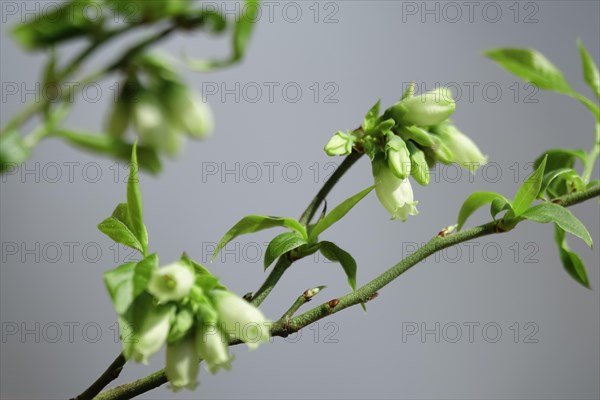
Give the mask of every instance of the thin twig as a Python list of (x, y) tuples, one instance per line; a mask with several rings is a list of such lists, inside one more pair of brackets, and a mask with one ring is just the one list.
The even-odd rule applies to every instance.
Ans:
[(298, 311), (300, 307), (310, 301), (317, 294), (327, 286), (319, 286), (314, 288), (306, 290), (303, 294), (299, 296), (288, 310), (284, 313), (280, 319), (282, 321), (286, 321), (290, 320), (293, 315)]
[(126, 360), (122, 352), (110, 365), (100, 377), (82, 393), (74, 398), (73, 400), (91, 400), (103, 390), (108, 384), (114, 380), (119, 376), (126, 361)]
[[(362, 155), (362, 153), (354, 152), (347, 156), (325, 183), (302, 214), (299, 221), (304, 225), (308, 225), (322, 202), (340, 179)], [(280, 257), (275, 266), (267, 277), (265, 281), (255, 293), (251, 300), (252, 305), (259, 306), (265, 300), (287, 269), (295, 260), (291, 260), (288, 252)]]

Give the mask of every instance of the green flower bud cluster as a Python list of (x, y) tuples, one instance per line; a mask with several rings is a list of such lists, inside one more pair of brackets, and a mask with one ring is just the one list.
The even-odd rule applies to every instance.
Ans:
[[(133, 332), (121, 331), (125, 358), (145, 363), (166, 344), (166, 374), (172, 389), (177, 390), (183, 388), (192, 389), (196, 386), (200, 360), (204, 360), (207, 370), (214, 374), (221, 368), (229, 371), (232, 359), (228, 349), (229, 341), (235, 339), (245, 342), (252, 351), (261, 343), (269, 342), (270, 337), (269, 330), (270, 324), (260, 310), (245, 300), (229, 291), (207, 270), (184, 255), (181, 260), (163, 267), (153, 266), (146, 279), (147, 284), (144, 291), (137, 296), (125, 313), (120, 314), (121, 323), (128, 325)], [(158, 261), (157, 256), (148, 256), (154, 260)]]
[(197, 139), (208, 137), (213, 131), (213, 118), (210, 108), (180, 80), (175, 70), (166, 60), (163, 56), (156, 56), (144, 55), (132, 61), (130, 70), (107, 122), (107, 131), (110, 135), (121, 138), (131, 124), (140, 138), (140, 143), (170, 155), (175, 155), (179, 150), (181, 139), (184, 135)]
[(327, 155), (346, 155), (351, 153), (353, 149), (364, 152), (371, 158), (376, 191), (379, 200), (395, 219), (406, 220), (409, 215), (414, 215), (418, 213), (411, 186), (407, 178), (411, 176), (421, 185), (428, 185), (430, 181), (429, 171), (438, 161), (445, 164), (457, 163), (473, 172), (479, 166), (485, 164), (486, 158), (472, 141), (452, 124), (449, 119), (455, 109), (455, 103), (449, 88), (442, 87), (419, 95), (414, 95), (414, 85), (410, 85), (400, 101), (390, 107), (379, 116), (380, 101), (376, 103), (366, 115), (362, 127), (349, 133), (336, 132), (325, 147)]

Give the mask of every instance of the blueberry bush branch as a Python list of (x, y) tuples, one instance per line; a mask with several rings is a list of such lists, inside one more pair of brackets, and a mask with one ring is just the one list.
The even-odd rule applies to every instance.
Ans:
[[(266, 271), (277, 257), (277, 262), (265, 282), (244, 306), (252, 309), (262, 303), (294, 261), (319, 251), (327, 258), (340, 263), (352, 289), (348, 294), (328, 301), (296, 317), (296, 312), (317, 293), (321, 291), (322, 287), (306, 290), (270, 327), (269, 336), (286, 336), (318, 320), (357, 304), (363, 305), (376, 297), (379, 291), (422, 260), (445, 248), (483, 236), (511, 231), (524, 220), (554, 224), (560, 259), (568, 273), (580, 283), (590, 287), (581, 258), (568, 248), (565, 237), (567, 232), (580, 238), (591, 247), (592, 239), (585, 226), (566, 207), (600, 196), (599, 182), (590, 181), (587, 171), (591, 171), (588, 162), (595, 163), (597, 154), (595, 143), (591, 151), (554, 149), (545, 152), (534, 162), (535, 170), (519, 188), (512, 199), (495, 192), (476, 192), (469, 196), (458, 213), (457, 223), (444, 228), (424, 246), (363, 286), (356, 288), (356, 263), (350, 254), (332, 242), (319, 240), (319, 236), (341, 219), (374, 188), (380, 201), (394, 219), (404, 220), (418, 213), (408, 177), (425, 186), (429, 184), (428, 169), (436, 163), (457, 163), (472, 171), (487, 160), (474, 143), (448, 120), (456, 107), (447, 89), (441, 88), (417, 96), (411, 86), (399, 101), (380, 114), (378, 101), (369, 111), (358, 129), (348, 132), (338, 131), (324, 147), (328, 155), (345, 155), (346, 159), (318, 193), (299, 220), (283, 217), (252, 215), (243, 218), (224, 235), (213, 254), (213, 258), (231, 241), (238, 236), (272, 228), (288, 228), (287, 232), (275, 236), (266, 249), (264, 267)], [(579, 100), (598, 117), (591, 100), (582, 101), (583, 95), (574, 93), (557, 69), (539, 53), (525, 49), (500, 49), (487, 53), (510, 70), (548, 90), (554, 88)], [(324, 210), (319, 219), (311, 224), (316, 211), (339, 179), (362, 154), (367, 154), (371, 161), (375, 184), (350, 197), (328, 212)], [(102, 399), (124, 399), (143, 393), (169, 381), (175, 388), (182, 386), (189, 387), (192, 378), (183, 379), (185, 386), (170, 377), (169, 356), (167, 352), (167, 368), (150, 376), (99, 394)], [(493, 221), (473, 228), (462, 230), (468, 218), (479, 208), (489, 204)], [(239, 335), (228, 335), (227, 345), (234, 345), (249, 340)], [(209, 370), (214, 370), (215, 362), (199, 352), (196, 361), (205, 359)], [(575, 158), (582, 161), (584, 172), (581, 176), (574, 167)], [(172, 273), (167, 281), (176, 286), (177, 281)], [(161, 301), (159, 294), (148, 285), (149, 291)], [(589, 74), (584, 67), (584, 77), (590, 84)], [(583, 64), (593, 69), (588, 61), (582, 56)], [(195, 323), (203, 324), (205, 316), (201, 316)], [(193, 367), (188, 371), (193, 377), (197, 370)], [(205, 268), (197, 265), (203, 273), (210, 274)], [(194, 323), (187, 322), (186, 330)], [(118, 302), (114, 303), (119, 313)]]
[[(153, 251), (145, 223), (138, 167), (156, 174), (161, 168), (159, 155), (174, 156), (179, 151), (182, 137), (204, 138), (213, 130), (210, 110), (187, 88), (175, 66), (164, 56), (150, 53), (147, 49), (174, 33), (199, 30), (220, 35), (232, 27), (231, 56), (216, 60), (184, 60), (189, 68), (200, 71), (226, 67), (242, 59), (258, 13), (258, 0), (246, 0), (244, 12), (232, 23), (217, 11), (205, 9), (190, 1), (150, 1), (88, 0), (65, 2), (55, 10), (14, 28), (14, 37), (26, 49), (47, 51), (49, 56), (43, 72), (43, 86), (59, 85), (74, 77), (84, 84), (118, 73), (122, 83), (106, 122), (105, 134), (100, 135), (72, 130), (62, 126), (71, 105), (63, 94), (28, 105), (5, 126), (0, 135), (0, 172), (6, 172), (28, 158), (33, 147), (50, 135), (87, 150), (132, 161), (124, 202), (117, 204), (112, 214), (98, 224), (98, 229), (114, 241), (139, 253), (140, 261), (128, 262), (104, 273), (104, 282), (118, 319), (122, 351), (107, 369), (75, 399), (130, 399), (168, 382), (172, 390), (195, 389), (201, 361), (210, 373), (230, 369), (233, 360), (228, 347), (245, 343), (251, 351), (275, 336), (284, 337), (316, 321), (358, 304), (362, 307), (407, 270), (438, 251), (483, 236), (509, 232), (526, 220), (544, 224), (553, 223), (560, 261), (569, 275), (583, 286), (591, 287), (581, 257), (567, 246), (567, 232), (592, 247), (592, 239), (586, 226), (566, 208), (600, 196), (600, 181), (591, 179), (600, 150), (600, 109), (595, 101), (574, 90), (559, 69), (540, 53), (531, 49), (505, 48), (486, 51), (486, 55), (514, 74), (542, 89), (564, 94), (582, 103), (595, 117), (594, 141), (591, 149), (549, 149), (534, 161), (534, 171), (511, 197), (496, 192), (476, 192), (468, 196), (458, 213), (456, 223), (447, 226), (414, 253), (362, 286), (357, 285), (357, 262), (349, 252), (322, 236), (373, 191), (393, 220), (405, 221), (419, 213), (411, 181), (426, 187), (430, 182), (429, 170), (438, 163), (455, 163), (472, 172), (487, 162), (487, 157), (450, 119), (457, 106), (448, 87), (417, 94), (411, 84), (396, 103), (380, 112), (380, 100), (372, 106), (357, 129), (335, 132), (323, 149), (330, 156), (346, 156), (298, 219), (276, 216), (250, 215), (239, 220), (220, 240), (212, 258), (239, 236), (269, 229), (284, 229), (269, 242), (264, 257), (264, 270), (272, 269), (259, 289), (243, 298), (231, 292), (211, 271), (185, 254), (166, 264)], [(346, 295), (331, 299), (297, 316), (301, 308), (326, 287), (319, 286), (304, 291), (273, 323), (258, 309), (294, 262), (317, 252), (339, 264), (351, 289)], [(370, 161), (373, 183), (328, 210), (326, 199), (339, 180), (365, 154)], [(82, 70), (89, 58), (112, 40), (139, 28), (153, 31), (123, 51), (114, 60), (85, 76)], [(166, 350), (165, 368), (139, 380), (106, 390), (128, 361), (145, 363), (164, 346)], [(600, 72), (580, 40), (578, 44), (584, 81), (600, 101)], [(87, 45), (63, 66), (59, 66), (59, 48), (72, 39), (84, 39)], [(491, 222), (464, 230), (467, 220), (482, 206), (490, 206)], [(91, 2), (107, 14), (92, 21), (80, 11)], [(25, 125), (36, 116), (43, 121), (26, 136), (20, 135)], [(118, 18), (126, 6), (130, 18), (115, 25), (106, 20), (106, 15)], [(125, 139), (129, 130), (135, 131), (134, 139)], [(314, 221), (321, 204), (325, 204), (319, 217)]]
[[(298, 298), (290, 310), (271, 326), (271, 336), (285, 337), (321, 319), (328, 317), (349, 307), (369, 301), (375, 297), (380, 290), (411, 268), (435, 253), (449, 247), (471, 240), (485, 236), (506, 232), (498, 228), (499, 221), (491, 221), (491, 222), (449, 235), (437, 235), (426, 244), (409, 256), (379, 276), (355, 291), (322, 304), (296, 317), (288, 318), (290, 311), (296, 312), (299, 307), (306, 303), (304, 294)], [(168, 382), (164, 368), (146, 377), (102, 393), (98, 398), (104, 400), (119, 400), (128, 399), (146, 392)], [(600, 185), (580, 192), (565, 195), (556, 201), (564, 207), (569, 207), (600, 196)], [(238, 343), (233, 341), (232, 346)]]

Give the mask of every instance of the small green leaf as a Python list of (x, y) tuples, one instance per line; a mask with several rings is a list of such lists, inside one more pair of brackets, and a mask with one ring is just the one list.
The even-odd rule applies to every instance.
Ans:
[(142, 246), (134, 233), (132, 232), (131, 223), (128, 216), (126, 203), (120, 203), (113, 212), (112, 216), (104, 220), (98, 225), (98, 229), (116, 242), (137, 250), (143, 254), (144, 250)]
[(585, 266), (579, 256), (575, 253), (569, 250), (565, 235), (565, 231), (555, 224), (555, 240), (558, 246), (559, 255), (564, 268), (569, 275), (576, 281), (586, 288), (591, 289)]
[(582, 239), (588, 246), (592, 247), (592, 239), (588, 231), (581, 221), (574, 216), (568, 209), (557, 204), (551, 203), (542, 203), (527, 210), (520, 215), (521, 217), (540, 223), (554, 222), (562, 229)]
[(599, 100), (600, 100), (600, 73), (597, 66), (592, 58), (586, 49), (582, 41), (578, 38), (577, 43), (579, 49), (582, 62), (584, 80)]
[(511, 202), (503, 196), (497, 193), (493, 192), (474, 192), (465, 200), (459, 212), (457, 222), (458, 223), (457, 230), (461, 229), (466, 221), (476, 210), (485, 205), (493, 202), (494, 200), (498, 199), (502, 200), (506, 204)]
[(319, 249), (325, 258), (331, 261), (340, 263), (347, 277), (348, 282), (353, 291), (356, 290), (356, 282), (357, 264), (353, 257), (347, 252), (331, 242), (325, 241), (319, 243)]
[(245, 0), (242, 8), (243, 12), (237, 16), (232, 39), (232, 54), (229, 58), (217, 60), (195, 60), (187, 59), (187, 63), (190, 68), (199, 71), (208, 71), (229, 66), (239, 61), (243, 58), (255, 24), (260, 16), (260, 0)]
[(116, 311), (120, 315), (124, 314), (133, 302), (146, 288), (152, 274), (158, 267), (158, 258), (156, 254), (152, 254), (144, 259), (137, 263), (126, 263), (104, 274), (104, 281)]
[(410, 98), (414, 96), (415, 92), (415, 88), (416, 84), (415, 82), (411, 82), (406, 89), (402, 96), (400, 100), (405, 100)]
[(512, 210), (512, 206), (508, 200), (504, 198), (495, 198), (491, 203), (490, 209), (490, 213), (493, 219), (496, 220), (496, 217), (500, 212), (505, 211), (510, 211)]
[(393, 119), (390, 118), (380, 122), (373, 128), (371, 133), (376, 133), (386, 135), (394, 135), (390, 128), (393, 128), (396, 123)]
[(264, 265), (265, 270), (280, 256), (306, 243), (305, 239), (301, 237), (295, 232), (285, 232), (275, 237), (269, 244), (265, 252)]
[(541, 187), (544, 174), (547, 157), (546, 155), (541, 163), (533, 173), (526, 179), (517, 192), (512, 205), (515, 216), (519, 216), (530, 207), (534, 200), (536, 199)]
[[(33, 50), (45, 48), (71, 40), (79, 37), (83, 38), (94, 32), (100, 33), (102, 24), (106, 18), (87, 18), (86, 7), (89, 7), (91, 1), (70, 1), (57, 4), (47, 9), (42, 8), (40, 12), (32, 18), (27, 18), (26, 21), (17, 25), (13, 28), (12, 33), (16, 41), (22, 46), (28, 50)], [(101, 14), (101, 8), (96, 9)]]
[(572, 93), (572, 89), (563, 76), (560, 70), (555, 66), (542, 54), (535, 50), (530, 49), (512, 48), (503, 48), (486, 51), (485, 55), (498, 63), (507, 70), (516, 75), (525, 81), (530, 82), (541, 89), (554, 91), (568, 94)]
[(347, 199), (337, 206), (333, 210), (317, 223), (311, 231), (308, 240), (309, 243), (314, 243), (320, 234), (342, 218), (362, 199), (374, 189), (374, 185), (363, 190), (351, 197)]
[(578, 172), (570, 168), (562, 168), (560, 169), (553, 170), (545, 174), (538, 194), (538, 198), (542, 199), (547, 189), (553, 181), (562, 176), (568, 174), (573, 174)]
[(548, 172), (558, 169), (565, 168), (573, 168), (576, 159), (579, 159), (583, 163), (585, 163), (587, 154), (584, 150), (576, 149), (578, 150), (570, 149), (551, 149), (546, 151), (534, 161), (534, 169), (537, 169), (546, 156), (547, 158), (545, 171)]
[(201, 275), (212, 275), (209, 270), (200, 264), (191, 259), (186, 253), (183, 253), (180, 260), (187, 264), (194, 269), (196, 276)]
[(215, 259), (219, 252), (232, 240), (238, 236), (245, 234), (252, 233), (275, 227), (287, 227), (299, 233), (302, 237), (306, 238), (307, 236), (306, 229), (296, 220), (289, 218), (266, 216), (251, 215), (243, 218), (230, 229), (221, 239), (216, 249), (211, 258), (211, 263)]
[(364, 131), (368, 131), (373, 128), (377, 119), (379, 115), (380, 105), (381, 100), (379, 99), (371, 108), (367, 113), (364, 118), (363, 127)]
[(598, 185), (600, 185), (600, 180), (592, 180), (594, 181), (590, 181), (587, 185), (586, 188), (589, 189), (594, 187)]
[(127, 200), (129, 220), (131, 221), (131, 227), (133, 232), (142, 246), (144, 256), (147, 253), (148, 239), (146, 228), (143, 222), (143, 210), (141, 192), (140, 193), (138, 174), (138, 166), (136, 148), (136, 143), (134, 143), (132, 150), (130, 169), (130, 173), (127, 185)]
[(186, 334), (192, 327), (194, 323), (194, 315), (192, 311), (189, 307), (181, 307), (175, 316), (170, 328), (169, 334), (167, 338), (167, 343), (173, 343), (179, 340), (186, 335)]
[(243, 58), (246, 48), (251, 36), (253, 28), (259, 16), (260, 10), (260, 0), (246, 0), (243, 5), (244, 12), (237, 19), (234, 31), (233, 44), (234, 53), (233, 60), (235, 62)]
[(126, 263), (104, 274), (104, 281), (115, 309), (118, 314), (124, 314), (134, 300), (133, 293), (133, 284), (132, 280), (136, 263)]
[(204, 292), (208, 292), (216, 288), (226, 290), (228, 289), (218, 281), (220, 280), (214, 276), (209, 270), (200, 264), (189, 258), (187, 254), (183, 252), (181, 259), (181, 261), (185, 263), (194, 269), (196, 278), (195, 285), (200, 288)]
[[(83, 149), (125, 160), (130, 160), (131, 154), (133, 149), (133, 145), (113, 136), (89, 134), (65, 130), (54, 131), (56, 135), (64, 139), (69, 143)], [(139, 167), (153, 174), (159, 173), (162, 168), (158, 154), (155, 149), (147, 146), (137, 146)]]
[(152, 275), (159, 267), (159, 259), (156, 253), (153, 253), (137, 263), (134, 268), (133, 279), (133, 296), (134, 298), (141, 294), (147, 287), (149, 282)]

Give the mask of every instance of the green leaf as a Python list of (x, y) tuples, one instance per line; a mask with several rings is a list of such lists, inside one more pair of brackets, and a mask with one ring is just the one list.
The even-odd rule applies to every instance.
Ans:
[(585, 266), (579, 256), (575, 253), (569, 250), (565, 235), (565, 231), (555, 224), (555, 240), (558, 245), (559, 255), (564, 268), (569, 275), (576, 281), (585, 287), (591, 289)]
[(194, 269), (196, 278), (195, 285), (201, 288), (203, 292), (208, 292), (216, 288), (226, 290), (228, 289), (218, 281), (220, 280), (214, 276), (210, 271), (200, 264), (189, 258), (185, 252), (181, 258), (181, 262), (182, 261), (190, 266)]
[(142, 254), (145, 252), (143, 248), (136, 236), (132, 231), (131, 224), (128, 217), (127, 210), (127, 203), (120, 203), (114, 211), (112, 216), (104, 220), (98, 225), (98, 229), (116, 242), (137, 250)]
[(545, 172), (549, 172), (555, 170), (563, 168), (573, 168), (576, 159), (579, 159), (583, 163), (585, 163), (587, 154), (584, 150), (576, 149), (578, 150), (570, 149), (551, 149), (546, 151), (534, 161), (534, 169), (537, 169), (543, 160), (547, 157), (546, 163)]
[(562, 168), (560, 169), (553, 170), (545, 174), (538, 194), (538, 198), (542, 199), (547, 189), (550, 185), (554, 181), (558, 178), (566, 174), (573, 174), (578, 172), (570, 168)]
[(356, 282), (357, 264), (353, 257), (347, 252), (331, 242), (325, 241), (319, 243), (319, 249), (325, 258), (331, 261), (340, 263), (347, 277), (348, 282), (353, 291), (356, 290)]
[(560, 70), (555, 66), (542, 54), (535, 50), (518, 48), (503, 48), (486, 51), (485, 55), (498, 63), (507, 70), (516, 75), (525, 81), (530, 82), (541, 89), (554, 91), (568, 94), (572, 93), (572, 89), (563, 76)]
[(582, 62), (584, 80), (599, 100), (600, 100), (600, 73), (597, 66), (592, 58), (586, 49), (582, 41), (578, 38), (577, 43), (579, 49)]
[(396, 124), (394, 120), (390, 118), (380, 122), (373, 128), (371, 133), (378, 134), (389, 135), (393, 135), (393, 133), (391, 130), (395, 125)]
[(362, 199), (374, 189), (374, 185), (363, 190), (351, 197), (347, 199), (337, 206), (333, 210), (317, 223), (311, 231), (308, 240), (309, 243), (314, 243), (320, 234), (342, 218)]
[(364, 131), (368, 131), (375, 126), (375, 123), (379, 115), (380, 105), (381, 100), (379, 99), (371, 108), (364, 117), (363, 126)]
[(229, 66), (239, 61), (243, 58), (249, 41), (251, 37), (254, 26), (260, 15), (260, 0), (246, 0), (242, 6), (243, 12), (237, 16), (232, 39), (232, 54), (229, 58), (218, 60), (195, 60), (187, 59), (187, 63), (190, 68), (199, 71), (208, 71)]
[(156, 254), (152, 254), (144, 259), (137, 263), (126, 263), (104, 274), (104, 281), (116, 311), (120, 315), (124, 314), (128, 309), (132, 303), (146, 288), (152, 274), (158, 267), (158, 258)]
[(600, 185), (600, 180), (592, 180), (594, 181), (590, 181), (587, 185), (586, 188), (589, 189), (594, 187), (598, 185)]
[(492, 200), (490, 208), (490, 213), (493, 219), (496, 220), (496, 217), (500, 212), (508, 210), (508, 211), (512, 211), (512, 206), (508, 200), (504, 198), (497, 198), (493, 200)]
[(415, 92), (415, 88), (416, 84), (415, 82), (411, 82), (406, 89), (402, 96), (400, 100), (405, 100), (410, 98), (414, 96)]
[(285, 232), (275, 237), (269, 244), (265, 252), (264, 265), (265, 271), (273, 262), (273, 261), (282, 255), (306, 243), (305, 239), (301, 237), (295, 232)]
[(216, 249), (211, 258), (211, 263), (215, 259), (219, 252), (232, 240), (238, 236), (245, 234), (252, 233), (275, 227), (287, 227), (299, 233), (302, 237), (306, 238), (307, 236), (306, 229), (296, 220), (289, 218), (266, 216), (251, 215), (243, 218), (230, 229), (221, 239)]
[(153, 253), (137, 263), (134, 268), (133, 281), (133, 296), (134, 298), (141, 294), (147, 287), (149, 282), (152, 275), (159, 267), (159, 259), (157, 254)]
[[(66, 140), (71, 144), (86, 150), (124, 160), (129, 160), (134, 146), (116, 137), (105, 135), (97, 135), (77, 132), (66, 130), (60, 130), (55, 132), (56, 135)], [(140, 168), (153, 174), (159, 173), (162, 168), (158, 154), (154, 148), (146, 146), (137, 146), (138, 159)]]
[(30, 150), (24, 142), (19, 133), (15, 130), (10, 130), (0, 135), (0, 174), (5, 172), (13, 168), (17, 168), (20, 164), (28, 159), (30, 155)]
[(494, 200), (499, 199), (506, 203), (510, 204), (510, 201), (503, 196), (497, 193), (493, 192), (474, 192), (465, 200), (459, 212), (457, 222), (458, 223), (457, 230), (461, 229), (466, 221), (476, 210), (485, 205), (493, 202)]
[(237, 19), (234, 31), (233, 44), (234, 55), (232, 60), (235, 62), (243, 58), (246, 48), (251, 36), (253, 28), (256, 22), (260, 12), (260, 0), (246, 0), (243, 5), (244, 12)]
[(541, 187), (544, 174), (547, 157), (546, 156), (534, 172), (526, 179), (517, 192), (512, 205), (515, 216), (519, 216), (530, 207), (534, 200), (536, 199)]
[(19, 44), (28, 50), (38, 49), (48, 47), (62, 42), (80, 37), (84, 37), (95, 31), (99, 32), (100, 25), (104, 22), (105, 18), (101, 17), (91, 18), (87, 18), (86, 7), (90, 6), (91, 0), (84, 0), (82, 1), (69, 1), (46, 9), (42, 8), (40, 13), (33, 18), (28, 18), (27, 22), (19, 24), (12, 30), (12, 33)]
[(134, 143), (131, 156), (130, 173), (127, 185), (127, 195), (128, 215), (131, 222), (131, 227), (133, 232), (142, 246), (144, 256), (147, 253), (148, 239), (146, 228), (143, 222), (143, 210), (141, 192), (140, 193), (138, 174), (138, 166), (136, 148), (136, 143)]
[(562, 229), (582, 239), (588, 246), (592, 247), (592, 239), (588, 231), (581, 221), (574, 216), (568, 209), (557, 204), (551, 203), (544, 203), (535, 206), (527, 210), (520, 215), (521, 217), (540, 223), (554, 222)]
[(194, 314), (189, 307), (181, 307), (175, 316), (170, 328), (169, 334), (167, 338), (167, 343), (173, 343), (179, 340), (185, 336), (187, 332), (191, 329), (194, 323)]
[(104, 281), (115, 309), (118, 314), (124, 314), (134, 300), (133, 293), (133, 276), (136, 263), (126, 263), (104, 274)]

